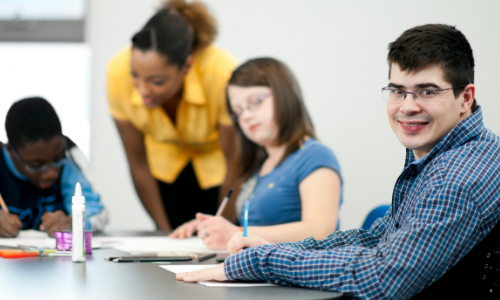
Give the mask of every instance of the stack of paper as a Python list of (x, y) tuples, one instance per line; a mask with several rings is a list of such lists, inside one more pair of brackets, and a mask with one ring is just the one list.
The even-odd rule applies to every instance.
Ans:
[[(251, 287), (274, 286), (278, 286), (272, 283), (266, 282), (265, 283), (259, 282), (243, 282), (227, 281), (223, 282), (215, 281), (203, 281), (197, 283), (209, 287)], [(208, 268), (217, 266), (219, 265), (162, 265), (158, 266), (172, 272), (176, 274), (177, 273), (189, 272)]]
[[(166, 237), (92, 237), (92, 247), (111, 247), (125, 252), (136, 253), (145, 253), (150, 252), (154, 253), (163, 252), (178, 252), (201, 253), (227, 253), (227, 250), (217, 251), (207, 249), (200, 238), (196, 237), (185, 239), (173, 239)], [(0, 238), (0, 246), (8, 246), (12, 247), (25, 246), (32, 246), (40, 248), (55, 248), (56, 243), (54, 238), (49, 238), (47, 233), (34, 230), (26, 230), (20, 232), (17, 238)]]
[(56, 243), (54, 238), (49, 238), (47, 233), (39, 231), (33, 230), (24, 230), (19, 233), (18, 237), (14, 238), (0, 238), (0, 246), (18, 247), (21, 246), (31, 246), (41, 248), (55, 248)]
[(173, 239), (166, 237), (94, 237), (92, 241), (98, 243), (102, 246), (108, 245), (116, 249), (133, 254), (135, 253), (162, 252), (181, 252), (204, 253), (227, 253), (227, 250), (217, 251), (207, 249), (200, 238), (194, 237), (186, 239)]

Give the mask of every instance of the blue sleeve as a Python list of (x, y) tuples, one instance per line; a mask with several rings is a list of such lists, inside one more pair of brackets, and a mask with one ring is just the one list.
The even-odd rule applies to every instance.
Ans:
[(369, 230), (359, 229), (355, 229), (344, 231), (336, 231), (330, 234), (326, 239), (316, 240), (312, 237), (303, 240), (298, 242), (285, 242), (274, 244), (278, 247), (291, 247), (306, 251), (313, 250), (329, 250), (341, 247), (352, 245), (360, 246), (370, 248), (375, 247), (380, 241), (386, 229), (388, 223), (391, 217), (391, 213), (390, 210), (386, 212), (385, 217), (377, 219)]
[(299, 184), (308, 176), (316, 170), (320, 168), (326, 167), (331, 169), (337, 173), (339, 177), (341, 182), (343, 182), (340, 166), (336, 157), (334, 153), (327, 147), (319, 143), (315, 143), (307, 147), (303, 153), (299, 162), (300, 165), (298, 169), (298, 182)]
[(101, 212), (103, 208), (99, 194), (93, 192), (90, 182), (85, 177), (80, 169), (71, 158), (64, 164), (61, 176), (61, 193), (64, 200), (64, 206), (69, 215), (71, 215), (72, 197), (74, 194), (76, 183), (79, 182), (82, 188), (82, 192), (85, 198), (85, 207), (87, 224), (87, 228), (90, 228), (89, 217), (90, 217)]
[[(481, 231), (481, 221), (483, 217), (468, 193), (450, 183), (447, 187), (439, 186), (432, 187), (421, 193), (415, 204), (416, 209), (410, 209), (406, 218), (407, 222), (398, 230), (388, 235), (387, 240), (370, 247), (363, 246), (356, 243), (324, 251), (305, 251), (299, 248), (283, 247), (268, 245), (253, 247), (229, 257), (224, 263), (225, 274), (229, 280), (237, 279), (271, 281), (284, 285), (296, 285), (310, 288), (335, 291), (365, 299), (408, 299), (439, 278), (453, 266), (487, 234)], [(369, 231), (382, 224), (378, 220)]]

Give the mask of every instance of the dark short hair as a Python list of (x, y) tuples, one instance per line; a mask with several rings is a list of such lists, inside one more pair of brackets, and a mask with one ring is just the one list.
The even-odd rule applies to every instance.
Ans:
[[(472, 48), (463, 33), (453, 26), (441, 24), (428, 24), (414, 27), (406, 31), (393, 42), (389, 44), (389, 53), (387, 58), (389, 65), (389, 78), (392, 63), (396, 63), (402, 71), (417, 71), (433, 65), (438, 65), (442, 68), (445, 80), (455, 87), (464, 86), (470, 83), (474, 83), (474, 61)], [(458, 97), (465, 87), (454, 89), (455, 97)], [(478, 107), (477, 102), (475, 98), (472, 107), (473, 113)]]
[(5, 124), (5, 128), (9, 144), (17, 148), (23, 147), (27, 143), (36, 142), (41, 140), (48, 141), (56, 136), (62, 136), (62, 130), (60, 121), (54, 109), (48, 101), (39, 97), (33, 97), (20, 100), (12, 105), (7, 113)]
[(217, 22), (209, 13), (206, 7), (200, 2), (192, 2), (188, 3), (184, 0), (169, 0), (151, 17), (141, 30), (132, 37), (132, 47), (144, 51), (152, 50), (164, 56), (167, 60), (168, 64), (181, 67), (185, 64), (187, 58), (191, 53), (199, 51), (211, 44), (214, 41), (217, 34)]
[[(270, 87), (274, 101), (274, 116), (278, 129), (278, 134), (277, 141), (278, 145), (288, 144), (287, 148), (278, 164), (280, 164), (292, 153), (298, 149), (306, 136), (315, 138), (315, 134), (313, 125), (303, 100), (303, 97), (299, 85), (294, 75), (291, 71), (284, 63), (272, 58), (257, 58), (246, 62), (234, 70), (228, 84), (242, 87), (261, 86), (265, 86)], [(265, 149), (249, 140), (244, 134), (237, 121), (235, 123), (237, 140), (240, 141), (236, 157), (239, 161), (235, 164), (239, 170), (237, 171), (240, 177), (248, 177), (260, 168), (267, 157)], [(234, 115), (229, 102), (229, 97), (227, 97), (227, 105), (230, 113)]]

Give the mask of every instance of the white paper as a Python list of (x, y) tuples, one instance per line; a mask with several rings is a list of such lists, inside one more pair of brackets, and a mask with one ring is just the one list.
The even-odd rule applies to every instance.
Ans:
[(40, 231), (31, 229), (27, 230), (21, 230), (18, 235), (17, 238), (27, 238), (44, 239), (49, 238), (47, 232)]
[(203, 253), (227, 253), (230, 251), (224, 250), (209, 250), (203, 243), (201, 239), (197, 237), (194, 237), (186, 239), (174, 239), (167, 237), (94, 237), (93, 242), (99, 243), (103, 246), (110, 246), (118, 250), (131, 253), (131, 254), (138, 253), (146, 253), (150, 252), (154, 253), (161, 252), (180, 252)]
[(208, 268), (217, 266), (219, 265), (210, 265), (196, 264), (193, 264), (189, 265), (164, 265), (158, 266), (176, 274), (179, 273), (189, 272)]
[[(223, 282), (215, 281), (203, 281), (197, 283), (209, 287), (251, 287), (274, 286), (278, 286), (272, 283), (266, 282), (265, 283), (259, 282), (235, 282), (227, 281)], [(160, 267), (165, 269), (176, 274), (179, 273), (190, 272), (204, 269), (217, 266), (219, 265), (162, 265), (158, 267)]]
[(55, 248), (56, 243), (54, 238), (48, 238), (47, 232), (42, 232), (34, 230), (21, 230), (17, 238), (0, 238), (0, 245), (5, 246), (15, 247), (22, 246), (31, 246), (41, 248)]

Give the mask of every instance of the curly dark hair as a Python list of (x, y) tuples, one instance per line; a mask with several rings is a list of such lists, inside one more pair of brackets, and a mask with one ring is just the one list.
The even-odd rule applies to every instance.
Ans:
[(152, 50), (161, 54), (167, 58), (168, 64), (182, 67), (190, 54), (200, 51), (208, 46), (215, 40), (217, 33), (217, 22), (215, 18), (209, 14), (208, 10), (205, 5), (199, 2), (192, 2), (188, 3), (184, 0), (171, 0), (165, 2), (161, 8), (148, 21), (141, 30), (132, 37), (132, 47), (144, 51)]
[(46, 100), (40, 97), (33, 97), (20, 100), (12, 105), (7, 113), (5, 124), (5, 128), (9, 144), (16, 148), (22, 147), (27, 143), (36, 142), (41, 140), (48, 141), (56, 136), (62, 136), (62, 130), (60, 121), (52, 105)]

